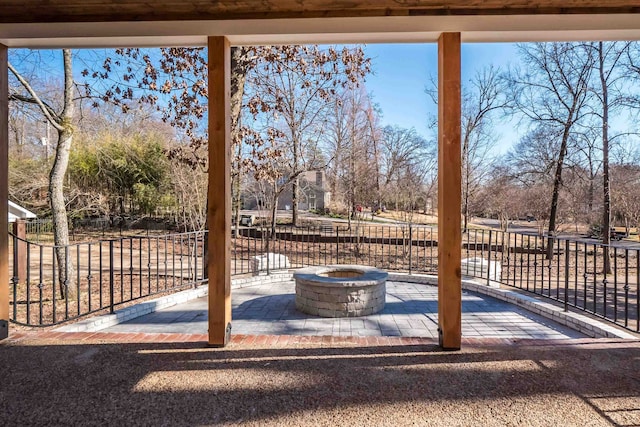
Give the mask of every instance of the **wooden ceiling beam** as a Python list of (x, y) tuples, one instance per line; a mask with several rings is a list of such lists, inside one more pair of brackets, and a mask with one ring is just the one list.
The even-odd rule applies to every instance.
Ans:
[(135, 0), (3, 0), (0, 6), (0, 23), (35, 23), (147, 21), (217, 20), (340, 17), (418, 16), (509, 15), (574, 14), (619, 14), (640, 13), (640, 1), (618, 0), (448, 0), (379, 0), (375, 2), (362, 0), (260, 0), (219, 1), (205, 0), (156, 0), (152, 2)]

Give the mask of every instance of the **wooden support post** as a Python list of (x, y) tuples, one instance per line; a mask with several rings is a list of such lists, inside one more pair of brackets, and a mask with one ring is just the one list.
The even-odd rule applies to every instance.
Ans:
[(209, 71), (208, 110), (209, 140), (208, 205), (207, 216), (209, 232), (208, 237), (208, 298), (209, 344), (215, 346), (224, 346), (228, 343), (231, 327), (231, 213), (230, 146), (231, 142), (230, 127), (230, 45), (226, 37), (208, 37), (208, 65)]
[(14, 254), (13, 265), (14, 271), (13, 275), (17, 278), (17, 283), (26, 284), (27, 258), (26, 227), (26, 223), (24, 219), (16, 219), (13, 225), (13, 234), (18, 238), (14, 240)]
[(438, 47), (438, 172), (438, 305), (439, 343), (443, 349), (456, 350), (461, 348), (461, 192), (461, 50), (460, 33), (444, 33), (439, 36)]
[(8, 49), (5, 45), (0, 45), (0, 340), (8, 337), (8, 330), (10, 307), (9, 308), (10, 284), (9, 264), (8, 231)]

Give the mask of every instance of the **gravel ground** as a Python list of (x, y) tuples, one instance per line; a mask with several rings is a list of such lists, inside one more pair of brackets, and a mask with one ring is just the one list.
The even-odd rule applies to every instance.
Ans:
[(434, 345), (356, 346), (349, 342), (335, 343), (310, 342), (292, 345), (236, 343), (222, 349), (208, 348), (202, 343), (115, 343), (107, 341), (57, 341), (29, 338), (0, 344), (0, 426), (42, 425), (136, 425), (365, 426), (569, 426), (640, 425), (640, 341), (585, 340), (559, 345), (544, 344), (492, 345), (482, 343), (467, 345), (459, 352), (442, 352)]

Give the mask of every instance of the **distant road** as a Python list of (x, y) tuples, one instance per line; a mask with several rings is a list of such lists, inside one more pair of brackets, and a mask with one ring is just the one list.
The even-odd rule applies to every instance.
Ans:
[[(509, 224), (509, 232), (533, 235), (538, 235), (538, 228), (536, 222), (514, 221)], [(331, 218), (311, 213), (304, 211), (300, 211), (300, 218), (303, 219), (321, 221), (328, 221), (340, 223), (348, 223), (347, 219)], [(496, 219), (484, 218), (473, 218), (472, 223), (493, 229), (500, 230), (500, 221)], [(588, 244), (594, 244), (601, 242), (597, 239), (592, 239), (580, 234), (564, 232), (559, 234), (560, 237), (569, 237), (580, 242)], [(612, 241), (611, 246), (625, 249), (640, 249), (640, 243), (624, 240), (619, 241)], [(250, 215), (261, 216), (265, 211), (253, 210), (242, 210), (241, 215)], [(377, 222), (384, 222), (390, 224), (403, 224), (403, 222), (379, 217), (375, 217)], [(291, 211), (283, 210), (278, 210), (277, 213), (278, 218), (291, 218)], [(375, 223), (365, 222), (368, 224), (375, 225)]]
[[(538, 230), (535, 222), (528, 223), (526, 222), (516, 221), (518, 222), (510, 222), (509, 231), (512, 232), (527, 234), (537, 234)], [(496, 219), (482, 218), (474, 218), (471, 223), (480, 225), (494, 229), (501, 229), (500, 221)]]
[[(302, 219), (318, 221), (329, 221), (339, 223), (348, 223), (348, 219), (333, 218), (312, 213), (305, 211), (300, 211), (298, 216)], [(374, 217), (376, 222), (364, 221), (365, 224), (387, 223), (392, 224), (401, 224), (404, 222), (377, 216)], [(241, 215), (253, 215), (257, 217), (265, 215), (265, 211), (255, 210), (241, 210)], [(277, 218), (291, 218), (292, 214), (290, 210), (277, 210)], [(370, 214), (367, 212), (367, 218), (370, 218)]]
[[(539, 232), (536, 223), (534, 222), (529, 223), (524, 221), (515, 221), (509, 224), (509, 232), (535, 235)], [(559, 233), (559, 237), (568, 237), (587, 244), (592, 244), (601, 243), (600, 240), (587, 237), (581, 234), (567, 232)], [(473, 223), (495, 229), (500, 229), (500, 221), (495, 219), (481, 218), (474, 218)], [(640, 243), (624, 240), (619, 241), (612, 241), (610, 245), (614, 247), (630, 249), (640, 249)]]

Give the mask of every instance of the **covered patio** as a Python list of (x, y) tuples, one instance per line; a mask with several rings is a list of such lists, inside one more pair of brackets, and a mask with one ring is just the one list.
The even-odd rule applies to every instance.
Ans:
[[(483, 2), (464, 0), (447, 2), (427, 0), (400, 2), (388, 0), (371, 5), (367, 2), (287, 2), (266, 1), (220, 2), (192, 0), (185, 3), (155, 2), (152, 7), (143, 2), (127, 1), (114, 5), (111, 1), (99, 0), (91, 3), (34, 1), (27, 3), (12, 0), (0, 6), (0, 143), (0, 200), (7, 200), (8, 164), (8, 103), (7, 50), (14, 47), (46, 48), (198, 45), (208, 47), (209, 63), (209, 193), (208, 201), (209, 249), (208, 344), (223, 347), (230, 341), (231, 310), (230, 117), (230, 46), (235, 45), (260, 44), (405, 42), (422, 43), (437, 42), (439, 50), (439, 133), (438, 226), (441, 239), (438, 246), (438, 338), (442, 349), (460, 349), (462, 342), (461, 239), (460, 219), (461, 193), (460, 111), (461, 105), (461, 42), (479, 42), (640, 39), (639, 7), (630, 1), (579, 1), (541, 0), (522, 2), (508, 0)], [(9, 294), (7, 205), (0, 206), (0, 272), (0, 325), (0, 339), (9, 336)]]

